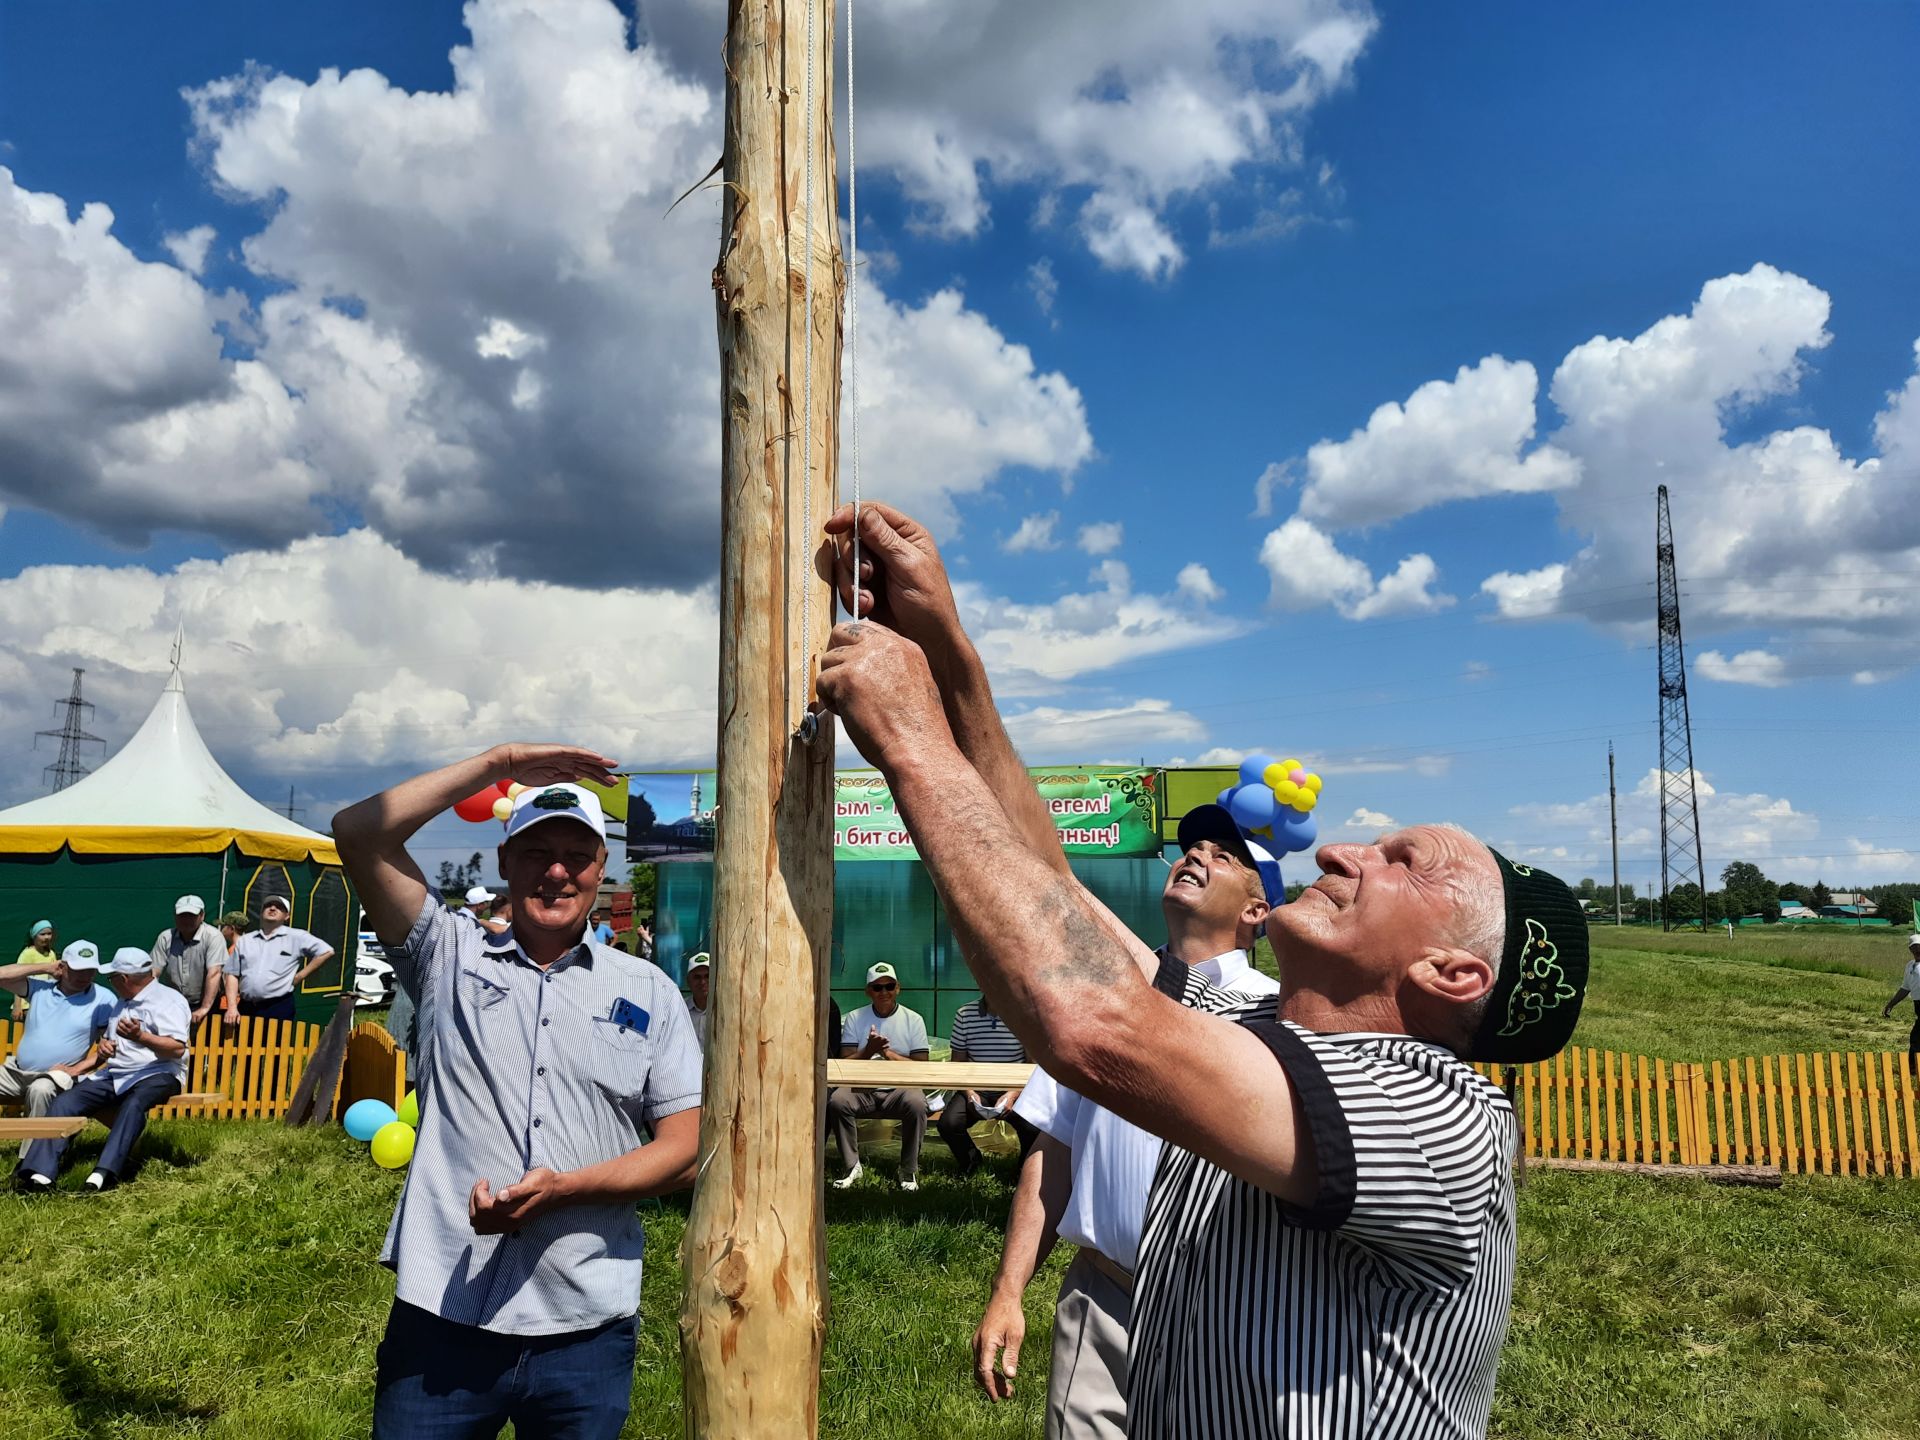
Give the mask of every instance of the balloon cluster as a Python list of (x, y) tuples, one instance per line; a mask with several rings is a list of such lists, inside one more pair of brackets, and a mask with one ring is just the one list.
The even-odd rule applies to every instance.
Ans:
[(478, 823), (493, 819), (506, 822), (511, 814), (513, 800), (527, 787), (517, 782), (503, 780), (457, 802), (453, 808), (456, 815), (469, 822)]
[(343, 1127), (351, 1138), (369, 1143), (372, 1158), (381, 1168), (398, 1169), (408, 1164), (414, 1152), (419, 1115), (416, 1091), (409, 1091), (398, 1110), (376, 1099), (361, 1100), (349, 1107), (342, 1119)]
[(1244, 831), (1262, 838), (1276, 855), (1308, 850), (1317, 840), (1317, 824), (1312, 814), (1318, 802), (1322, 784), (1320, 775), (1307, 771), (1298, 759), (1277, 760), (1264, 754), (1253, 754), (1241, 762), (1239, 783), (1219, 793), (1218, 802)]

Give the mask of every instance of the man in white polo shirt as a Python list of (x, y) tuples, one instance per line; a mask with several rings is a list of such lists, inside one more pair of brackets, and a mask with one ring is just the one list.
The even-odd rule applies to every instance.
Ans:
[(289, 925), (291, 901), (277, 894), (262, 900), (260, 929), (241, 936), (234, 948), (226, 978), (227, 1023), (235, 1025), (242, 1014), (270, 1020), (293, 1021), (296, 997), (304, 980), (334, 956), (332, 947), (311, 933)]
[[(901, 1121), (900, 1185), (903, 1190), (917, 1191), (917, 1165), (928, 1122), (927, 1096), (923, 1088), (908, 1087), (880, 1090), (842, 1086), (829, 1091), (827, 1115), (846, 1174), (833, 1184), (840, 1189), (850, 1188), (862, 1175), (856, 1122), (862, 1118), (887, 1118)], [(840, 1056), (847, 1059), (894, 1061), (926, 1061), (931, 1055), (924, 1018), (898, 1003), (898, 976), (892, 964), (879, 962), (868, 969), (865, 989), (870, 1003), (847, 1014), (842, 1027)]]
[(1909, 1037), (1908, 1067), (1911, 1073), (1920, 1074), (1920, 931), (1910, 934), (1908, 942), (1908, 958), (1901, 986), (1883, 1006), (1883, 1018), (1889, 1017), (1895, 1005), (1904, 999), (1912, 997), (1915, 1005), (1915, 1022)]
[[(116, 952), (108, 968), (119, 1001), (110, 1014), (107, 1036), (98, 1043), (106, 1064), (54, 1100), (47, 1113), (50, 1118), (99, 1115), (110, 1109), (115, 1111), (107, 1141), (84, 1188), (94, 1194), (118, 1185), (152, 1109), (167, 1102), (185, 1087), (191, 1015), (185, 996), (157, 982), (150, 952), (126, 946)], [(71, 1137), (36, 1140), (23, 1147), (16, 1184), (30, 1195), (52, 1190)]]
[[(1046, 1137), (1026, 1160), (1008, 1226), (1006, 1246), (975, 1341), (976, 1377), (990, 1399), (1010, 1396), (1024, 1335), (1023, 1292), (1059, 1236), (1081, 1247), (1061, 1283), (1056, 1305), (1046, 1424), (1047, 1437), (1124, 1437), (1127, 1350), (1135, 1265), (1148, 1198), (1163, 1141), (1037, 1071), (1014, 1112), (1039, 1128)], [(1253, 968), (1248, 957), (1271, 909), (1285, 902), (1279, 865), (1265, 848), (1243, 834), (1223, 807), (1206, 804), (1183, 817), (1177, 834), (1182, 857), (1168, 872), (1162, 899), (1168, 954), (1225, 991), (1250, 997), (1278, 993), (1279, 982)]]
[(471, 924), (479, 932), (490, 937), (494, 932), (489, 923), (493, 903), (497, 897), (483, 885), (476, 885), (466, 890), (462, 907), (458, 913), (461, 919)]

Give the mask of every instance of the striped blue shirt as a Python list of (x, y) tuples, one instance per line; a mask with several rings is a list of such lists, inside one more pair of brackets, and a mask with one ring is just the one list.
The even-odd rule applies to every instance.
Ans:
[(416, 1148), (381, 1258), (397, 1272), (396, 1298), (459, 1323), (507, 1334), (544, 1335), (582, 1330), (635, 1314), (639, 1302), (644, 1234), (632, 1203), (570, 1205), (549, 1210), (510, 1235), (477, 1235), (468, 1219), (468, 1196), (483, 1177), (496, 1192), (538, 1165), (564, 1172), (614, 1159), (643, 1144), (642, 1128), (700, 1103), (701, 1055), (678, 987), (651, 963), (586, 940), (543, 972), (508, 935), (487, 937), (428, 895), (402, 952), (393, 952), (398, 982), (416, 997), (414, 1072), (421, 1116)]

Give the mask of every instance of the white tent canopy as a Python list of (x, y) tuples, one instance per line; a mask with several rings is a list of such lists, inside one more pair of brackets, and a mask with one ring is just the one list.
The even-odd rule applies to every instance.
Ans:
[(203, 742), (190, 711), (177, 662), (161, 695), (138, 733), (98, 769), (60, 792), (0, 811), (0, 853), (50, 853), (66, 846), (78, 853), (158, 854), (219, 852), (236, 843), (243, 852), (261, 858), (339, 861), (331, 838), (293, 822), (250, 796), (224, 771)]

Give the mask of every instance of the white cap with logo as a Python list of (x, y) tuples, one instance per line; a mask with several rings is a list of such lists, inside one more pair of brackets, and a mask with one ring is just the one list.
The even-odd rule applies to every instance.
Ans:
[(152, 973), (153, 961), (150, 952), (134, 947), (120, 947), (115, 953), (107, 968), (109, 973), (117, 975), (134, 975)]
[(592, 791), (575, 784), (558, 784), (524, 790), (514, 799), (504, 838), (508, 841), (530, 827), (547, 820), (564, 819), (587, 825), (603, 843), (606, 836), (605, 818), (598, 798)]
[(879, 962), (870, 967), (866, 975), (866, 984), (870, 986), (878, 979), (890, 979), (898, 983), (898, 978), (896, 970), (889, 962)]
[(77, 940), (67, 945), (62, 952), (60, 959), (71, 970), (100, 970), (100, 963), (98, 949), (91, 941)]
[(190, 894), (182, 896), (176, 900), (173, 911), (176, 916), (183, 914), (204, 915), (206, 907), (203, 898)]

